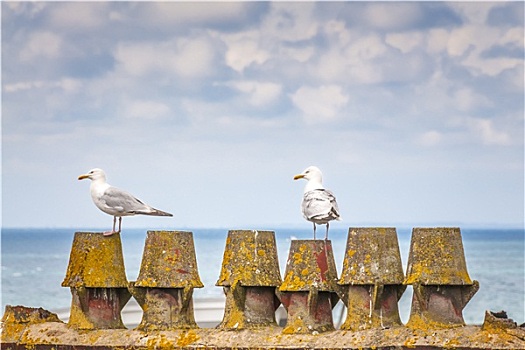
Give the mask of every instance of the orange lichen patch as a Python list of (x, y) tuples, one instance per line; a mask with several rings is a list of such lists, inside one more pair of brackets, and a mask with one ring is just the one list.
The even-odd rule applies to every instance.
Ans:
[(195, 342), (201, 338), (194, 332), (195, 331), (190, 330), (189, 331), (181, 332), (178, 337), (176, 342), (177, 346), (183, 347), (191, 344)]
[(121, 242), (119, 234), (114, 234), (110, 236), (104, 236), (100, 233), (88, 232), (76, 232), (74, 238), (67, 270), (65, 278), (61, 285), (64, 287), (95, 287), (108, 288), (127, 287), (127, 282), (123, 258)]
[(189, 287), (202, 289), (203, 285), (199, 277), (192, 232), (178, 231), (148, 231), (141, 264), (139, 275), (135, 284), (136, 287), (180, 288)]
[(403, 343), (403, 347), (404, 346), (408, 348), (416, 348), (417, 338), (409, 338)]
[(228, 308), (228, 304), (225, 313), (224, 319), (220, 326), (222, 328), (233, 330), (238, 329), (245, 329), (246, 319), (243, 310), (233, 307)]
[[(282, 284), (279, 288), (280, 291), (305, 291), (309, 290), (310, 284), (307, 284), (307, 280), (301, 277), (306, 276), (310, 273), (308, 269), (302, 269), (300, 276), (295, 274), (294, 271), (289, 271), (286, 275), (284, 280)], [(303, 271), (307, 272), (303, 275)]]
[(508, 317), (505, 311), (497, 312), (485, 311), (485, 318), (481, 330), (477, 336), (480, 340), (485, 339), (492, 339), (496, 337), (503, 339), (510, 343), (512, 343), (525, 340), (525, 328), (516, 326), (518, 324)]
[(149, 337), (146, 344), (147, 348), (152, 349), (175, 349), (175, 340), (173, 339), (169, 339), (165, 334), (161, 333), (157, 335), (152, 337)]
[(308, 333), (308, 330), (305, 323), (302, 319), (298, 318), (296, 318), (292, 323), (288, 323), (284, 329), (283, 330), (283, 334), (289, 334), (304, 333)]
[(446, 339), (443, 343), (443, 348), (446, 349), (455, 349), (462, 344), (461, 343), (458, 339), (452, 338), (454, 339)]
[(235, 282), (231, 287), (225, 287), (226, 295), (226, 300), (223, 321), (219, 324), (218, 328), (233, 330), (237, 330), (244, 329), (246, 324), (246, 317), (244, 311), (246, 299), (246, 291), (245, 287), (241, 286), (239, 282)]
[(454, 323), (450, 323), (438, 322), (434, 320), (429, 316), (425, 316), (426, 312), (423, 312), (423, 315), (412, 313), (409, 320), (406, 325), (407, 328), (420, 330), (425, 331), (439, 329), (448, 329), (457, 328), (465, 325)]
[(68, 327), (76, 329), (94, 329), (96, 328), (92, 321), (88, 319), (86, 314), (81, 310), (80, 305), (76, 303), (72, 303), (70, 311), (70, 317), (68, 323)]

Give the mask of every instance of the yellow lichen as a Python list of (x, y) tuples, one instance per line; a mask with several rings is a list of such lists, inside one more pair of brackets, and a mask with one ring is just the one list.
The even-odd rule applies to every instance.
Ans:
[(174, 343), (163, 334), (162, 333), (157, 336), (148, 338), (146, 346), (152, 349), (156, 348), (165, 349), (174, 349), (175, 347)]
[(410, 338), (406, 340), (403, 345), (408, 348), (415, 348), (416, 346), (417, 339), (415, 338)]
[(176, 343), (177, 341), (177, 346), (183, 347), (193, 343), (197, 341), (200, 337), (192, 330), (190, 330), (185, 332), (181, 332), (178, 337)]
[(74, 239), (67, 271), (62, 286), (69, 287), (127, 287), (127, 282), (124, 267), (120, 235), (116, 234), (109, 237), (105, 237), (99, 233), (85, 232), (76, 232)]

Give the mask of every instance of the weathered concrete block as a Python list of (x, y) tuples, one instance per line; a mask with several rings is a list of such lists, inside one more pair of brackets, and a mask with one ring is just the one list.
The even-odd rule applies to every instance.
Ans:
[(423, 329), (441, 327), (456, 327), (465, 325), (462, 312), (466, 305), (479, 289), (479, 282), (471, 280), (467, 270), (461, 235), (459, 228), (413, 228), (406, 277), (404, 284), (413, 286), (413, 295), (411, 313), (407, 327)]
[(274, 232), (270, 231), (246, 230), (233, 230), (228, 232), (220, 276), (216, 284), (223, 287), (226, 295), (226, 301), (224, 317), (218, 328), (229, 329), (260, 328), (258, 327), (276, 326), (275, 313), (280, 303), (276, 295), (276, 289), (282, 282), (280, 274)]
[(339, 287), (337, 283), (337, 272), (330, 240), (292, 240), (287, 262), (284, 281), (279, 289), (279, 296), (288, 313), (287, 323), (283, 331), (285, 333), (317, 333), (334, 330), (332, 315), (332, 310), (339, 299), (338, 295)]
[(192, 232), (174, 231), (148, 231), (139, 274), (137, 281), (129, 283), (129, 290), (144, 311), (141, 323), (137, 328), (141, 330), (163, 330), (197, 328), (194, 316), (193, 305), (193, 288), (203, 288), (198, 271)]
[(398, 302), (407, 287), (403, 285), (404, 277), (397, 236), (396, 228), (387, 228), (371, 227), (369, 228), (350, 228), (348, 235), (342, 273), (338, 284), (342, 286), (341, 298), (347, 307), (347, 316), (345, 322), (341, 325), (341, 329), (354, 330), (360, 330), (370, 328), (385, 328), (402, 325), (398, 309)]
[(72, 300), (70, 316), (68, 326), (79, 329), (105, 329), (124, 328), (121, 317), (121, 310), (129, 300), (131, 296), (127, 288), (128, 283), (126, 277), (121, 245), (120, 234), (115, 234), (111, 236), (105, 236), (101, 233), (87, 232), (76, 232), (74, 238), (65, 279), (62, 283), (62, 287), (70, 287), (72, 295)]

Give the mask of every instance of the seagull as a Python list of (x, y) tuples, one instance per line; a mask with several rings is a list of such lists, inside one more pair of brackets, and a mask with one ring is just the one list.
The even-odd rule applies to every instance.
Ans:
[[(88, 179), (92, 180), (90, 187), (91, 196), (94, 203), (101, 211), (113, 216), (113, 227), (111, 231), (104, 232), (104, 236), (109, 236), (115, 233), (121, 232), (121, 224), (123, 216), (143, 215), (160, 216), (173, 216), (172, 214), (158, 210), (144, 203), (126, 191), (113, 187), (106, 182), (106, 177), (105, 173), (102, 169), (97, 168), (90, 170), (87, 174), (79, 175), (78, 180)], [(119, 226), (118, 231), (115, 230), (116, 220), (117, 216), (119, 219)]]
[(301, 206), (303, 217), (307, 220), (313, 222), (314, 240), (316, 239), (316, 224), (326, 224), (326, 233), (325, 240), (329, 239), (328, 238), (329, 222), (332, 220), (341, 220), (337, 203), (334, 194), (330, 191), (324, 188), (322, 182), (322, 173), (318, 167), (314, 166), (310, 166), (303, 171), (303, 173), (294, 176), (294, 180), (302, 179), (303, 178), (308, 180), (304, 190), (303, 200)]

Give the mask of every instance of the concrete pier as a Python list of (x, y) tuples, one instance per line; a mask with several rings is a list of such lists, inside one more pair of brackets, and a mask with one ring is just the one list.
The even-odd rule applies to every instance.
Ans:
[[(414, 228), (406, 276), (404, 281), (395, 229), (390, 228), (350, 228), (342, 275), (338, 277), (330, 240), (296, 240), (291, 242), (284, 280), (280, 276), (274, 232), (252, 230), (230, 231), (226, 244), (222, 268), (217, 285), (225, 289), (224, 319), (217, 329), (199, 329), (193, 318), (192, 290), (202, 286), (198, 273), (191, 233), (176, 231), (149, 231), (140, 272), (136, 282), (128, 284), (125, 274), (119, 234), (105, 238), (101, 233), (76, 233), (63, 286), (71, 288), (73, 297), (69, 322), (65, 323), (54, 314), (42, 308), (7, 306), (1, 321), (1, 349), (200, 349), (263, 349), (267, 350), (330, 349), (344, 350), (363, 349), (478, 349), (525, 350), (525, 325), (519, 326), (502, 311), (486, 311), (483, 325), (465, 325), (461, 311), (481, 286), (468, 275), (459, 228)], [(120, 317), (120, 311), (132, 294), (143, 308), (143, 321), (137, 329), (125, 329)], [(406, 285), (412, 285), (414, 292), (409, 323), (404, 326), (399, 319), (398, 301)], [(348, 316), (341, 329), (335, 329), (332, 318), (332, 308), (340, 298), (346, 303)], [(277, 325), (275, 314), (281, 301), (289, 314), (283, 327)]]

